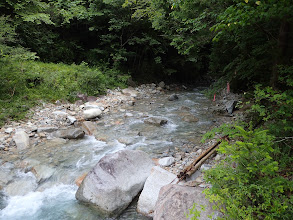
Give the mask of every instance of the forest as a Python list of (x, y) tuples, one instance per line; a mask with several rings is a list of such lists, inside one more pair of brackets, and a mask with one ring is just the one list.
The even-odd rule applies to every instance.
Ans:
[[(210, 86), (205, 94), (210, 98), (219, 93), (229, 83), (232, 92), (243, 94), (244, 99), (240, 105), (250, 106), (247, 110), (249, 121), (236, 122), (231, 125), (224, 125), (209, 132), (204, 138), (212, 137), (216, 133), (227, 135), (236, 142), (223, 142), (218, 151), (229, 156), (225, 161), (206, 173), (206, 179), (214, 186), (205, 192), (211, 200), (217, 202), (219, 208), (228, 219), (291, 219), (293, 215), (292, 181), (293, 111), (293, 0), (288, 0), (1, 0), (0, 5), (0, 123), (1, 127), (8, 120), (18, 120), (24, 118), (29, 109), (38, 104), (40, 100), (51, 102), (61, 99), (75, 102), (78, 92), (94, 96), (105, 93), (106, 89), (118, 87), (124, 88), (131, 80), (138, 84), (147, 82), (190, 83), (208, 82)], [(230, 166), (233, 162), (239, 164), (235, 169)]]

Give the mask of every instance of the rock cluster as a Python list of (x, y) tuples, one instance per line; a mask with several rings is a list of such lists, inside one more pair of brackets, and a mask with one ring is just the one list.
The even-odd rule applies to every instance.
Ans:
[(146, 153), (141, 151), (123, 150), (111, 155), (104, 156), (84, 179), (81, 184), (76, 194), (76, 198), (80, 201), (94, 205), (101, 215), (112, 216), (119, 215), (131, 202), (136, 195), (141, 191), (146, 180), (150, 173), (153, 163)]
[(57, 100), (55, 104), (49, 103), (41, 103), (41, 105), (31, 109), (27, 119), (16, 122), (14, 121), (7, 122), (0, 130), (0, 149), (8, 151), (10, 149), (16, 147), (19, 151), (24, 150), (30, 146), (34, 146), (49, 139), (56, 138), (54, 137), (69, 139), (82, 138), (84, 134), (82, 134), (78, 128), (81, 127), (85, 134), (92, 135), (96, 132), (93, 124), (91, 124), (91, 120), (98, 120), (104, 114), (108, 114), (111, 110), (124, 105), (134, 105), (136, 99), (163, 92), (162, 89), (155, 84), (150, 84), (148, 85), (143, 85), (134, 89), (131, 87), (121, 90), (119, 88), (114, 90), (108, 90), (107, 95), (99, 97), (86, 96), (85, 94), (78, 94), (79, 100), (73, 104)]

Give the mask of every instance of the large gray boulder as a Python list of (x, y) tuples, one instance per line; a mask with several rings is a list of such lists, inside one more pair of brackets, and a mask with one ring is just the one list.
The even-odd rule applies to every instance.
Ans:
[(147, 179), (142, 192), (139, 198), (137, 206), (137, 211), (144, 215), (151, 217), (153, 217), (153, 215), (155, 207), (156, 202), (158, 198), (160, 189), (164, 186), (172, 182), (176, 183), (177, 179), (176, 175), (165, 170), (157, 166), (156, 166), (152, 168), (151, 174)]
[(29, 137), (27, 133), (25, 131), (21, 130), (20, 131), (16, 131), (15, 136), (14, 134), (13, 139), (16, 145), (18, 150), (23, 150), (28, 148), (30, 144), (29, 141)]
[(76, 193), (76, 198), (82, 202), (88, 203), (95, 207), (98, 211), (100, 215), (111, 216), (117, 216), (128, 206), (136, 195), (141, 191), (146, 180), (150, 173), (153, 163), (147, 154), (141, 151), (127, 150), (122, 150), (112, 154), (104, 156), (92, 170), (88, 174), (82, 182)]
[[(212, 215), (214, 219), (220, 214), (212, 210), (212, 206), (206, 198), (205, 200), (205, 196), (200, 188), (170, 184), (161, 188), (157, 202), (154, 214), (154, 220), (171, 220), (186, 219), (185, 213), (187, 215), (195, 202), (196, 204), (197, 210), (201, 211), (199, 220), (205, 220), (210, 219), (207, 215)], [(205, 211), (201, 210), (201, 205), (205, 206)]]
[(78, 139), (83, 138), (85, 134), (82, 129), (78, 128), (71, 128), (73, 129), (69, 129), (59, 130), (53, 133), (53, 136), (58, 138), (73, 139)]

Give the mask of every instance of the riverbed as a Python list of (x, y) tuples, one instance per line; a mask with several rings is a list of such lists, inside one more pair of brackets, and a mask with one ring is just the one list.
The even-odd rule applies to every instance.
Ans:
[[(53, 139), (38, 144), (23, 152), (2, 155), (1, 162), (1, 178), (8, 179), (7, 184), (2, 189), (0, 205), (0, 219), (15, 220), (20, 219), (24, 220), (79, 219), (103, 219), (87, 206), (78, 202), (75, 198), (75, 193), (78, 187), (75, 183), (78, 177), (86, 174), (104, 155), (124, 149), (135, 149), (145, 151), (153, 158), (168, 156), (176, 157), (183, 153), (196, 155), (196, 151), (200, 150), (200, 137), (215, 124), (217, 120), (208, 109), (211, 105), (211, 101), (206, 98), (203, 92), (205, 88), (196, 88), (189, 90), (176, 91), (178, 99), (169, 102), (168, 98), (173, 92), (163, 92), (145, 95), (137, 99), (133, 105), (122, 105), (112, 109), (108, 114), (104, 114), (99, 120), (94, 121), (98, 128), (98, 134), (94, 136), (86, 135), (82, 140), (71, 140)], [(137, 220), (149, 219), (136, 212), (136, 205), (135, 200), (129, 207), (118, 219)], [(151, 125), (144, 122), (149, 117), (159, 118), (168, 121), (165, 125), (159, 126)], [(167, 168), (174, 173), (188, 164), (179, 158), (174, 166)], [(33, 172), (37, 170), (38, 176)]]

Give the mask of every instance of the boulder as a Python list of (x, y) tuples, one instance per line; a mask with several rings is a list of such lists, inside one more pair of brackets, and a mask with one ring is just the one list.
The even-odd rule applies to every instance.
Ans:
[(97, 117), (101, 115), (102, 113), (102, 111), (98, 108), (93, 108), (91, 109), (86, 110), (83, 112), (84, 118), (85, 119), (92, 119)]
[(164, 119), (154, 117), (150, 117), (146, 119), (145, 118), (144, 123), (153, 125), (157, 126), (161, 126), (167, 124), (168, 121)]
[(136, 195), (141, 191), (146, 180), (149, 175), (153, 165), (152, 161), (147, 154), (141, 151), (129, 150), (122, 150), (115, 153), (104, 156), (88, 174), (82, 182), (76, 193), (76, 197), (79, 201), (91, 204), (101, 215), (110, 216), (117, 216), (128, 206)]
[(231, 101), (227, 101), (225, 104), (226, 109), (229, 114), (232, 114), (235, 107), (237, 103), (237, 101), (233, 100)]
[(13, 137), (13, 139), (16, 145), (18, 150), (23, 150), (29, 147), (30, 143), (29, 145), (29, 137), (27, 133), (25, 131), (21, 130), (19, 131), (17, 131)]
[(179, 97), (175, 94), (173, 94), (169, 96), (168, 99), (170, 101), (174, 101), (179, 99)]
[(59, 130), (53, 133), (53, 136), (58, 138), (73, 139), (78, 139), (83, 138), (85, 134), (82, 129), (78, 128), (74, 128), (70, 129), (67, 129)]
[(151, 174), (147, 179), (145, 185), (141, 194), (138, 201), (137, 207), (137, 211), (142, 214), (147, 216), (152, 217), (154, 212), (156, 202), (158, 198), (160, 189), (164, 186), (171, 183), (174, 179), (176, 183), (177, 176), (157, 166), (156, 166), (152, 168)]
[(175, 161), (175, 158), (173, 157), (165, 157), (160, 159), (159, 158), (158, 164), (162, 166), (168, 166), (172, 165)]
[(96, 124), (90, 121), (84, 121), (82, 124), (82, 130), (88, 135), (92, 135), (96, 133), (97, 132), (97, 128)]
[[(200, 188), (184, 186), (172, 184), (170, 184), (161, 188), (157, 202), (154, 214), (154, 220), (171, 220), (186, 219), (185, 213), (187, 215), (195, 202), (196, 204), (197, 210), (201, 211), (199, 220), (204, 220), (209, 219), (208, 215), (213, 215), (214, 218), (220, 213), (212, 214), (216, 211), (213, 211), (212, 206), (208, 201)], [(205, 206), (205, 211), (201, 210), (201, 205)]]

